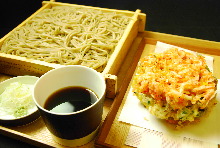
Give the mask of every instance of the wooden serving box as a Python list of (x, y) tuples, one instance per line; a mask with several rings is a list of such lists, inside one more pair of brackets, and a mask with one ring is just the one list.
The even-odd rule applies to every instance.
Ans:
[[(144, 50), (146, 55), (153, 52), (157, 41), (161, 41), (167, 43), (202, 53), (209, 54), (214, 57), (214, 74), (219, 80), (220, 76), (220, 69), (218, 68), (220, 63), (220, 42), (215, 42), (203, 40), (172, 35), (154, 32), (146, 31), (142, 33), (139, 33), (135, 39), (132, 43), (119, 71), (117, 76), (119, 89), (114, 100), (106, 98), (104, 103), (103, 114), (103, 121), (98, 135), (96, 139), (85, 145), (81, 148), (102, 147), (131, 147), (124, 144), (129, 131), (132, 125), (123, 123), (118, 121), (118, 118), (126, 100), (126, 91), (127, 91), (138, 62), (143, 53)], [(18, 127), (0, 126), (0, 134), (19, 140), (23, 141), (30, 144), (40, 147), (64, 147), (54, 142), (50, 135), (41, 118), (37, 119), (37, 120), (30, 124)], [(11, 77), (1, 73), (0, 77), (0, 81)]]
[[(88, 9), (99, 10), (103, 12), (115, 12), (121, 14), (128, 15), (131, 19), (125, 30), (123, 35), (111, 56), (107, 64), (102, 73), (106, 79), (107, 87), (106, 97), (110, 98), (114, 98), (115, 94), (117, 90), (117, 74), (122, 62), (124, 59), (128, 51), (131, 44), (139, 32), (143, 32), (145, 29), (146, 19), (146, 15), (139, 10), (133, 11), (111, 9), (86, 6), (56, 2), (48, 1), (44, 1), (42, 7), (28, 18), (10, 32), (1, 39), (0, 40), (0, 48), (5, 40), (15, 30), (23, 26), (27, 22), (34, 17), (40, 12), (45, 9), (50, 8), (54, 6), (69, 6), (79, 8), (84, 8)], [(22, 57), (1, 53), (0, 54), (0, 66), (1, 68), (0, 73), (17, 76), (20, 75), (31, 75), (40, 76), (50, 70), (58, 67), (63, 66), (58, 64), (53, 64), (41, 61), (29, 59)]]
[[(127, 28), (125, 34), (117, 47), (116, 51), (104, 71), (103, 74), (115, 78), (106, 80), (115, 81), (117, 76), (117, 83), (118, 89), (114, 100), (107, 98), (105, 99), (103, 111), (103, 121), (98, 135), (96, 139), (85, 145), (81, 148), (102, 147), (130, 147), (124, 144), (130, 128), (132, 125), (127, 124), (117, 121), (118, 117), (122, 109), (126, 99), (126, 91), (127, 91), (138, 62), (144, 51), (148, 54), (153, 52), (157, 41), (160, 41), (202, 53), (211, 54), (214, 58), (214, 74), (219, 80), (220, 76), (220, 69), (217, 67), (220, 63), (220, 43), (209, 41), (184, 37), (148, 31), (144, 31), (145, 21), (146, 15), (136, 12), (114, 10), (84, 6), (80, 6), (93, 9), (100, 9), (104, 11), (116, 11), (130, 15), (136, 18), (135, 21), (131, 22)], [(0, 126), (0, 134), (40, 147), (64, 147), (54, 142), (49, 132), (45, 126), (43, 120), (40, 118), (35, 121), (27, 125), (16, 127)], [(27, 74), (40, 76), (49, 70), (58, 66), (57, 64), (51, 64), (47, 63), (4, 54), (0, 54), (0, 81), (2, 81), (16, 75), (22, 75)], [(44, 2), (43, 7), (17, 27), (22, 26), (27, 21), (43, 9), (56, 5), (70, 5), (68, 4), (49, 2)], [(5, 39), (10, 33), (0, 40), (0, 47)], [(70, 6), (77, 7), (79, 5), (72, 5)]]

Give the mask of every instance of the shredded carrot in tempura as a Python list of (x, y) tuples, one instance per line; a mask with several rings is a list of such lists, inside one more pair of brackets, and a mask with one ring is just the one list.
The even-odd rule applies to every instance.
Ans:
[(217, 86), (217, 79), (213, 75), (208, 68), (205, 60), (203, 56), (177, 49), (178, 48), (172, 48), (162, 53), (154, 53), (142, 59), (139, 63), (137, 71), (135, 78), (136, 83), (133, 85), (134, 91), (145, 94), (148, 94), (158, 102), (156, 103), (161, 105), (165, 102), (169, 104), (173, 109), (181, 109), (192, 104), (198, 104), (198, 107), (201, 109), (205, 108), (211, 99), (215, 97)]

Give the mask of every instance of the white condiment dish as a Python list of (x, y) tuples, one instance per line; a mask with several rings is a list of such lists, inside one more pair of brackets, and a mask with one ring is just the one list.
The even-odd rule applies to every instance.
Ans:
[[(34, 104), (34, 107), (29, 110), (28, 109), (28, 114), (24, 116), (16, 118), (17, 117), (9, 116), (0, 116), (0, 125), (17, 126), (24, 125), (29, 123), (37, 119), (40, 115), (36, 106)], [(6, 87), (7, 87), (12, 83), (16, 82), (20, 82), (20, 83), (24, 84), (30, 88), (31, 88), (31, 91), (33, 91), (34, 86), (36, 82), (39, 78), (34, 76), (18, 76), (6, 80), (0, 83), (0, 95), (4, 92)]]

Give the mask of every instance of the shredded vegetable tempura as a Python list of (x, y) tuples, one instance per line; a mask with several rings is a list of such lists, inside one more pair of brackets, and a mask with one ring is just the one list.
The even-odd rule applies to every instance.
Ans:
[(209, 70), (207, 66), (206, 62), (203, 56), (179, 50), (175, 48), (171, 48), (163, 53), (155, 53), (148, 56), (142, 59), (139, 64), (137, 72), (135, 76), (133, 85), (133, 89), (135, 93), (142, 102), (149, 110), (153, 114), (159, 118), (168, 120), (183, 121), (194, 121), (194, 119), (201, 116), (206, 110), (209, 105), (213, 103), (212, 99), (215, 98), (217, 86), (217, 80)]

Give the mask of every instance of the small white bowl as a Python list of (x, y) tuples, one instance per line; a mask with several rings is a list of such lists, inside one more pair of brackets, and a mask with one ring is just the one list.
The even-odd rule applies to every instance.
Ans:
[[(0, 123), (1, 125), (16, 126), (24, 125), (29, 123), (37, 119), (40, 115), (38, 111), (37, 106), (35, 106), (31, 112), (31, 113), (22, 117), (16, 118), (12, 118), (8, 119), (0, 117)], [(25, 84), (30, 87), (34, 88), (34, 86), (36, 82), (39, 78), (34, 76), (18, 76), (6, 80), (0, 83), (0, 94), (2, 94), (7, 86), (14, 82), (19, 82), (23, 84)]]

